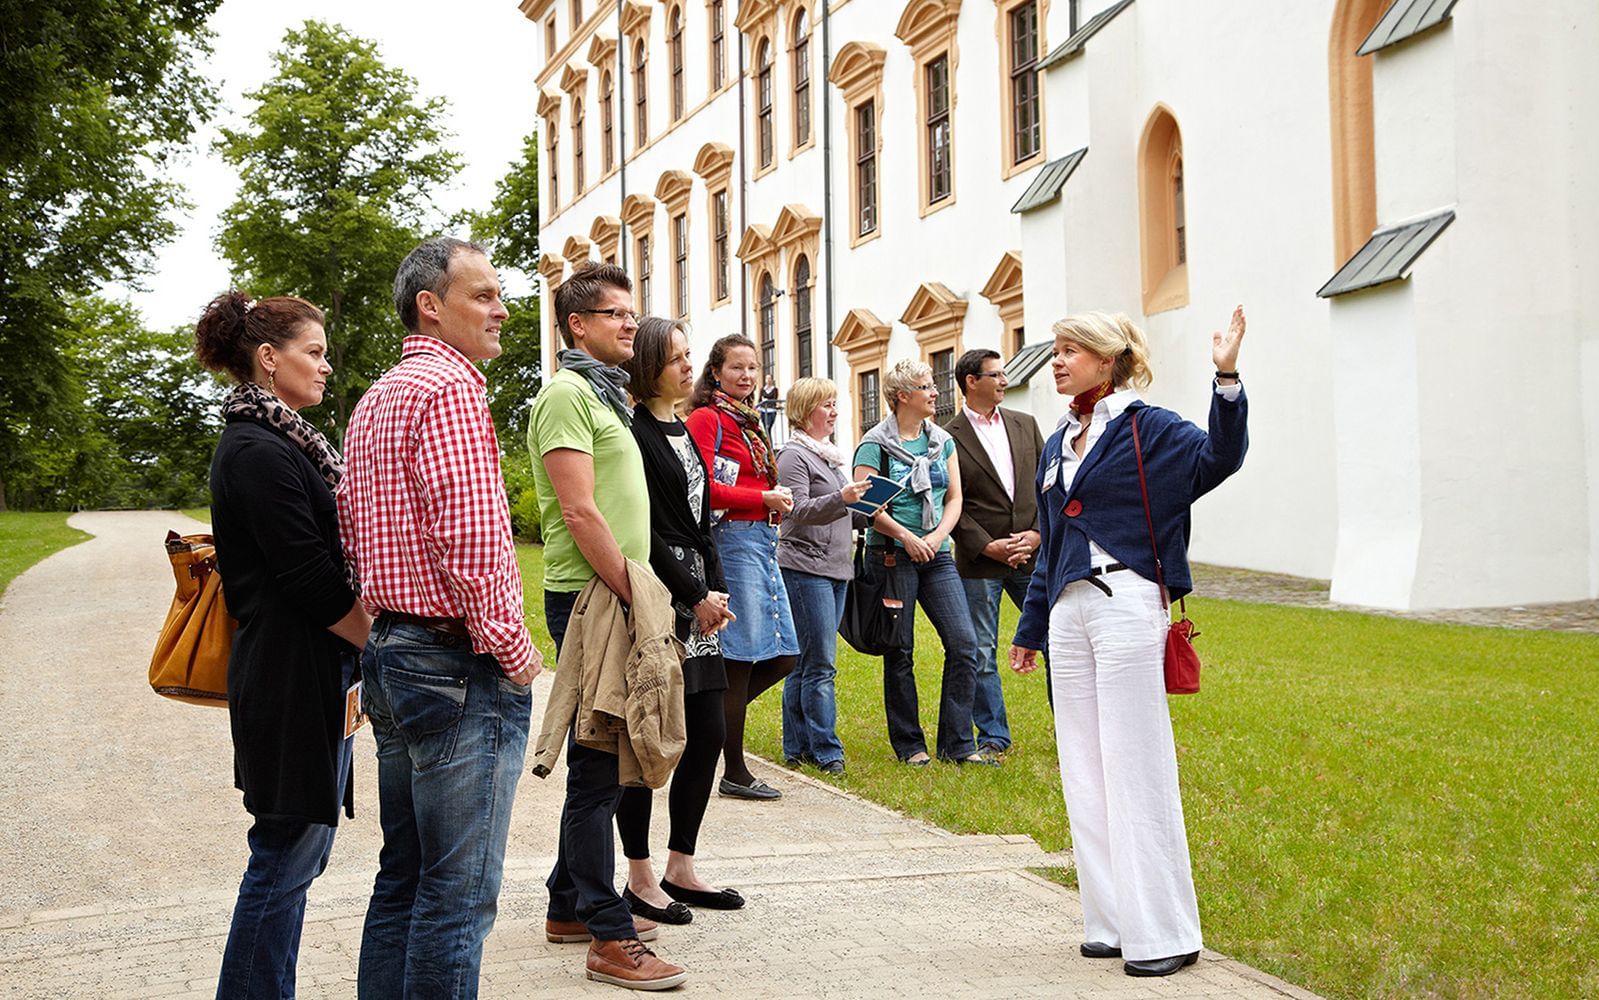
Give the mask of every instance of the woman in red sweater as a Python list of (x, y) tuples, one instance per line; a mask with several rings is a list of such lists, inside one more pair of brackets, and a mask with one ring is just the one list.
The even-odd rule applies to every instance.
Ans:
[(712, 474), (713, 540), (724, 571), (734, 620), (720, 636), (728, 678), (725, 705), (727, 730), (720, 795), (752, 799), (776, 799), (781, 792), (754, 778), (744, 759), (743, 738), (747, 705), (793, 670), (799, 650), (788, 599), (777, 561), (777, 524), (792, 507), (790, 491), (778, 485), (775, 455), (757, 410), (750, 405), (760, 370), (755, 344), (745, 336), (729, 335), (715, 342), (696, 386), (686, 424)]

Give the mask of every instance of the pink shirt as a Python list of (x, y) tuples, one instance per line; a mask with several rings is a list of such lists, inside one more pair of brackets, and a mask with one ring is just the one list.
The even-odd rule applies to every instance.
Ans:
[(979, 441), (990, 460), (1008, 497), (1014, 502), (1014, 465), (1006, 428), (997, 406), (990, 417), (984, 417), (968, 407), (962, 407)]
[(422, 616), (464, 619), (476, 653), (493, 655), (507, 674), (515, 674), (532, 661), (532, 643), (524, 621), (522, 582), (516, 558), (495, 433), (484, 390), (485, 379), (466, 357), (439, 339), (411, 334), (404, 339), (401, 360), (363, 395), (351, 416), (344, 441), (346, 470), (337, 494), (341, 536), (362, 580), (362, 601), (371, 611), (388, 610)]

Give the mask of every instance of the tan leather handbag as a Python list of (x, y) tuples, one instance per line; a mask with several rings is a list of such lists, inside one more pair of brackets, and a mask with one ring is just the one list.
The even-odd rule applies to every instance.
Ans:
[(176, 592), (151, 660), (149, 680), (155, 692), (169, 698), (194, 704), (227, 707), (227, 663), (237, 622), (226, 610), (221, 575), (217, 572), (214, 539), (210, 534), (181, 535), (169, 530), (164, 543), (176, 577)]

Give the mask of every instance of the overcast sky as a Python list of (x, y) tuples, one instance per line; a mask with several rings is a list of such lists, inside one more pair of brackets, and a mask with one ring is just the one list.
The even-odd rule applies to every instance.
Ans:
[[(384, 62), (407, 72), (418, 84), (420, 97), (442, 96), (449, 101), (448, 129), (454, 133), (453, 147), (462, 154), (464, 166), (453, 186), (440, 196), (439, 205), (447, 215), (463, 207), (484, 208), (535, 120), (535, 26), (521, 15), (515, 0), (433, 0), (226, 0), (211, 22), (216, 38), (206, 74), (219, 83), (222, 105), (217, 122), (237, 124), (249, 105), (242, 93), (257, 88), (271, 73), (270, 54), (280, 46), (285, 32), (312, 17), (337, 22), (353, 33), (377, 42)], [(217, 131), (212, 126), (197, 134), (189, 163), (178, 171), (194, 208), (180, 216), (181, 234), (160, 253), (155, 272), (144, 280), (145, 290), (110, 287), (112, 296), (126, 295), (143, 313), (148, 324), (161, 330), (193, 322), (209, 299), (227, 287), (230, 270), (213, 245), (222, 210), (236, 197), (237, 175), (209, 149)]]

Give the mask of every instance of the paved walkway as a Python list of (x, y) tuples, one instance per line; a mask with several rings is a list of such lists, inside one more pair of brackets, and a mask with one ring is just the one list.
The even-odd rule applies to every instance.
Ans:
[[(232, 787), (225, 712), (166, 702), (147, 690), (145, 666), (173, 587), (159, 542), (166, 528), (191, 524), (173, 513), (77, 514), (71, 523), (98, 536), (41, 563), (13, 583), (0, 609), (0, 761), (0, 997), (211, 997), (244, 852), (247, 818)], [(690, 968), (691, 979), (676, 995), (754, 997), (907, 997), (1308, 998), (1312, 995), (1209, 951), (1197, 966), (1167, 980), (1131, 980), (1116, 963), (1080, 958), (1080, 908), (1075, 892), (1029, 874), (1028, 868), (1063, 863), (1023, 836), (955, 836), (780, 768), (758, 765), (761, 777), (784, 790), (780, 803), (750, 803), (713, 798), (705, 827), (702, 869), (710, 879), (742, 888), (751, 905), (737, 914), (700, 911), (689, 927), (663, 929), (658, 951)], [(563, 779), (524, 777), (516, 804), (499, 919), (485, 951), (483, 994), (526, 998), (621, 995), (582, 977), (583, 946), (545, 943), (541, 927)], [(360, 923), (379, 844), (369, 730), (357, 748), (358, 818), (342, 826), (329, 872), (313, 886), (299, 965), (303, 997), (353, 997)]]

